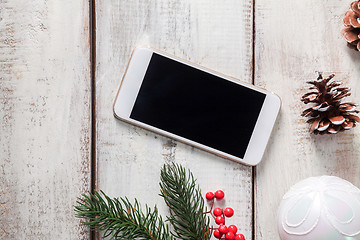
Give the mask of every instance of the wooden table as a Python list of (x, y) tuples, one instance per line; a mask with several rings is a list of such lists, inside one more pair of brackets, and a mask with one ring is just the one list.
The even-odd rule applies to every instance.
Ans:
[[(127, 196), (151, 205), (158, 205), (162, 214), (167, 212), (159, 193), (159, 168), (166, 162), (177, 162), (192, 170), (203, 191), (222, 189), (226, 192), (226, 205), (234, 207), (235, 214), (231, 221), (239, 226), (247, 239), (279, 240), (276, 225), (276, 213), (281, 198), (291, 185), (307, 177), (326, 174), (342, 177), (360, 187), (360, 140), (359, 127), (347, 132), (331, 136), (311, 136), (308, 132), (308, 125), (300, 115), (305, 106), (299, 99), (307, 90), (306, 81), (316, 77), (315, 71), (335, 72), (337, 80), (352, 88), (351, 100), (360, 102), (360, 53), (348, 48), (340, 33), (343, 16), (351, 2), (343, 0), (294, 1), (282, 0), (221, 0), (121, 0), (35, 1), (3, 0), (0, 4), (0, 224), (0, 239), (90, 239), (90, 232), (74, 217), (73, 206), (78, 196), (92, 188), (101, 189), (111, 196)], [(282, 109), (262, 163), (256, 167), (248, 167), (191, 147), (117, 120), (113, 117), (112, 104), (132, 49), (140, 45), (147, 45), (275, 92), (282, 98)]]

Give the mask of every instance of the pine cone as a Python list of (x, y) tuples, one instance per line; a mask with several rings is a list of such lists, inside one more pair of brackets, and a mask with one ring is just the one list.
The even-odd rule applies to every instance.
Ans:
[(344, 19), (344, 23), (346, 27), (341, 31), (341, 32), (343, 36), (347, 41), (349, 46), (354, 49), (358, 51), (360, 51), (360, 0), (358, 0), (351, 3), (350, 10), (346, 12)]
[(317, 80), (307, 82), (313, 85), (310, 89), (313, 90), (303, 95), (301, 100), (306, 104), (309, 103), (314, 103), (314, 106), (303, 111), (302, 116), (309, 117), (311, 118), (307, 121), (312, 124), (310, 128), (310, 132), (316, 134), (333, 134), (347, 130), (348, 130), (356, 126), (356, 122), (360, 121), (359, 117), (355, 115), (359, 112), (356, 108), (357, 104), (352, 102), (342, 103), (343, 98), (351, 95), (349, 87), (338, 87), (343, 83), (339, 82), (328, 82), (336, 75), (332, 74), (326, 78), (322, 78), (322, 73), (319, 72)]

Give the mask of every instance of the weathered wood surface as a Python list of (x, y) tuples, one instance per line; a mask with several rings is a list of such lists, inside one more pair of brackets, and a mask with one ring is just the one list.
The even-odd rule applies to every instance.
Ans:
[[(151, 206), (158, 205), (162, 214), (166, 216), (167, 209), (159, 195), (159, 172), (163, 163), (172, 161), (180, 163), (192, 170), (204, 192), (221, 188), (227, 193), (225, 205), (233, 207), (236, 212), (231, 221), (239, 226), (248, 239), (273, 240), (279, 239), (276, 226), (277, 209), (284, 193), (295, 183), (307, 177), (327, 174), (342, 177), (360, 187), (360, 137), (358, 128), (333, 136), (311, 136), (308, 132), (309, 126), (300, 115), (305, 106), (299, 99), (307, 90), (306, 80), (316, 78), (315, 71), (336, 72), (336, 78), (352, 88), (351, 100), (360, 102), (360, 54), (348, 48), (340, 33), (343, 16), (351, 3), (343, 0), (295, 1), (276, 0), (272, 1), (255, 0), (255, 24), (253, 20), (252, 1), (241, 2), (233, 0), (218, 1), (134, 0), (96, 0), (96, 74), (95, 79), (96, 93), (95, 126), (96, 188), (103, 190), (111, 196), (135, 198)], [(89, 231), (74, 218), (73, 205), (80, 194), (90, 189), (91, 88), (90, 70), (89, 1), (6, 1), (0, 1), (0, 199), (0, 239), (89, 239)], [(278, 94), (283, 100), (281, 112), (262, 163), (256, 167), (256, 176), (252, 176), (252, 168), (241, 165), (122, 122), (113, 118), (112, 105), (132, 49), (137, 46), (150, 46), (248, 82), (252, 82), (252, 62), (253, 26), (255, 26), (255, 84)], [(252, 188), (255, 179), (255, 209), (253, 209)], [(253, 211), (255, 211), (255, 233), (252, 232)]]
[(91, 131), (90, 116), (91, 90), (89, 55), (89, 9), (87, 1), (25, 1), (3, 0), (0, 4), (0, 239), (89, 239), (89, 230), (80, 225), (80, 221), (74, 217), (73, 206), (78, 196), (90, 189), (90, 135)]
[(158, 135), (115, 119), (112, 112), (112, 105), (131, 53), (136, 46), (149, 46), (238, 78), (251, 83), (252, 75), (252, 1), (241, 2), (233, 0), (219, 1), (200, 1), (154, 0), (150, 1), (96, 0), (96, 137), (97, 187), (112, 196), (127, 196), (131, 199), (135, 198), (151, 206), (158, 205), (163, 216), (167, 213), (165, 205), (159, 195), (159, 175), (161, 166), (166, 162), (173, 161), (182, 164), (192, 170), (204, 192), (221, 188), (227, 195), (226, 205), (232, 206), (236, 212), (231, 221), (241, 227), (241, 231), (250, 239), (252, 232), (252, 168), (227, 160)]
[(310, 176), (327, 175), (335, 175), (350, 181), (360, 188), (360, 142), (359, 127), (347, 132), (332, 136), (311, 136), (308, 132), (309, 126), (300, 115), (306, 106), (300, 100), (301, 96), (307, 91), (308, 86), (306, 81), (316, 78), (315, 71), (323, 71), (329, 73), (335, 72), (337, 80), (352, 88), (352, 95), (346, 99), (360, 102), (360, 54), (348, 48), (340, 33), (343, 26), (342, 19), (351, 1), (336, 0), (330, 1), (311, 1), (303, 0), (297, 1), (277, 0), (271, 1), (257, 0), (255, 10), (256, 27), (255, 48), (255, 84), (266, 88), (277, 93), (282, 99), (282, 109), (270, 143), (263, 161), (256, 169), (256, 240), (279, 239), (276, 225), (277, 209), (284, 193), (295, 183)]

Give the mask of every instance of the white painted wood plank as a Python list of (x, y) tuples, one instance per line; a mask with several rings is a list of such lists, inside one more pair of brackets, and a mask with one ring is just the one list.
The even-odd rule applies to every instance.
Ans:
[(213, 155), (117, 120), (113, 117), (112, 105), (133, 48), (140, 45), (145, 45), (155, 48), (235, 77), (251, 83), (252, 71), (251, 65), (252, 57), (252, 1), (241, 2), (233, 0), (219, 1), (197, 1), (155, 0), (151, 1), (97, 0), (96, 5), (97, 27), (96, 102), (97, 131), (96, 142), (97, 166), (97, 187), (112, 196), (128, 196), (131, 200), (135, 197), (151, 206), (157, 205), (164, 216), (168, 211), (159, 195), (159, 175), (161, 166), (166, 162), (173, 161), (180, 163), (192, 170), (204, 192), (221, 188), (227, 193), (226, 204), (234, 208), (236, 215), (230, 220), (239, 226), (241, 231), (250, 239), (252, 228), (252, 172), (251, 168)]
[(77, 197), (90, 189), (90, 102), (89, 31), (89, 14), (88, 1), (21, 1), (5, 0), (0, 2), (0, 239), (88, 239), (90, 233), (87, 228), (80, 225), (80, 221), (75, 218), (73, 208)]
[(343, 27), (342, 19), (349, 6), (350, 2), (341, 0), (322, 1), (308, 1), (304, 0), (296, 1), (277, 0), (271, 1), (257, 0), (255, 9), (256, 29), (256, 74), (255, 83), (277, 93), (282, 99), (282, 109), (265, 157), (262, 163), (257, 167), (256, 182), (256, 240), (279, 239), (276, 225), (277, 209), (284, 193), (295, 183), (310, 176), (327, 175), (336, 175), (352, 182), (360, 188), (360, 142), (359, 127), (347, 132), (331, 136), (313, 136), (308, 133), (309, 126), (299, 114), (307, 107), (299, 100), (309, 87), (306, 81), (316, 78), (315, 71), (335, 72), (337, 80), (341, 81), (352, 89), (352, 97), (346, 98), (360, 103), (360, 69), (359, 64), (360, 54), (348, 48), (340, 33)]

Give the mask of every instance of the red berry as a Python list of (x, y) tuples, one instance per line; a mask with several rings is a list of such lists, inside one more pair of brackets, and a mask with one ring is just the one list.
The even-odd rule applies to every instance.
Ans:
[(213, 232), (215, 238), (216, 238), (220, 239), (222, 235), (218, 229), (214, 230), (214, 234)]
[(229, 208), (225, 208), (224, 211), (224, 215), (227, 217), (232, 217), (234, 214), (234, 210), (232, 208), (228, 207)]
[(235, 236), (235, 240), (245, 240), (245, 238), (243, 234), (238, 234)]
[(213, 214), (216, 216), (221, 216), (223, 212), (221, 208), (216, 208), (213, 210)]
[(228, 240), (234, 240), (235, 238), (235, 237), (234, 233), (230, 232), (229, 232), (225, 235), (225, 239)]
[(217, 190), (215, 193), (215, 198), (219, 200), (224, 198), (224, 192), (221, 190)]
[(232, 234), (236, 234), (237, 230), (237, 227), (235, 225), (231, 225), (228, 227), (228, 231), (234, 233)]
[(226, 226), (224, 225), (220, 225), (218, 229), (220, 233), (224, 234), (228, 233), (228, 230)]
[(214, 193), (212, 192), (207, 192), (206, 195), (206, 199), (208, 200), (212, 200), (214, 197)]
[(221, 225), (219, 224), (224, 224), (225, 222), (225, 221), (224, 217), (220, 216), (216, 217), (215, 220), (216, 224)]

